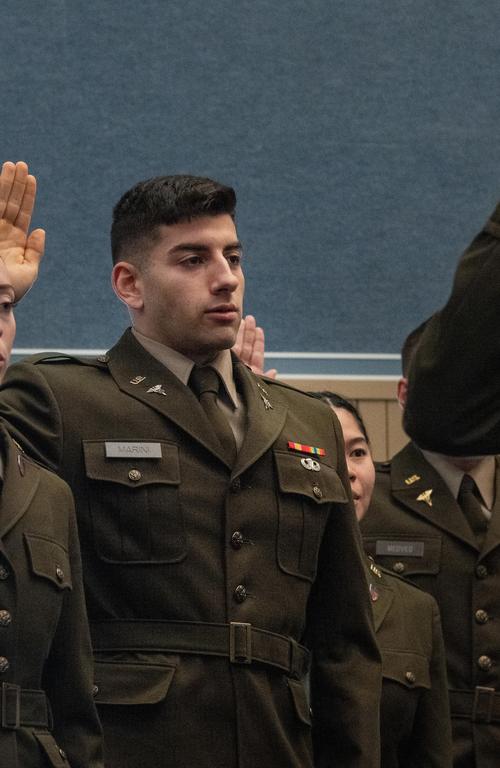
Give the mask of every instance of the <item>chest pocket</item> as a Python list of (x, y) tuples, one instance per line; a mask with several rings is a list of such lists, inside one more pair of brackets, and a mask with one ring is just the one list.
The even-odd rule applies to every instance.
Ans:
[(277, 543), (277, 558), (279, 566), (286, 573), (312, 582), (316, 574), (319, 549), (323, 532), (327, 521), (331, 502), (346, 503), (347, 497), (341, 481), (334, 468), (323, 463), (315, 462), (320, 467), (319, 471), (306, 468), (301, 462), (304, 458), (299, 455), (276, 451), (274, 455), (279, 485), (278, 500), (279, 521)]
[(429, 660), (422, 655), (415, 653), (393, 650), (387, 650), (381, 649), (382, 663), (382, 675), (384, 679), (390, 679), (408, 689), (420, 688), (431, 689), (431, 683), (429, 665)]
[[(187, 555), (187, 545), (182, 511), (179, 499), (180, 471), (177, 445), (165, 442), (154, 442), (155, 448), (161, 447), (160, 455), (148, 455), (147, 446), (152, 444), (138, 441), (127, 444), (133, 446), (137, 455), (121, 457), (107, 456), (105, 441), (84, 441), (83, 445), (85, 465), (89, 491), (89, 505), (96, 551), (103, 560), (114, 563), (134, 564), (172, 563), (181, 561)], [(118, 445), (128, 445), (123, 442)]]

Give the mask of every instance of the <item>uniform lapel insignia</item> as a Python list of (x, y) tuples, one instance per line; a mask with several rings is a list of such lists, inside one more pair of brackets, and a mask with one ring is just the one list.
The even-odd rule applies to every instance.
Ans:
[(417, 497), (417, 501), (422, 501), (426, 503), (429, 507), (433, 507), (431, 496), (433, 492), (433, 489), (429, 489), (424, 491)]
[(167, 394), (164, 390), (162, 384), (158, 384), (148, 389), (147, 391), (148, 395), (150, 393), (162, 394), (161, 395), (167, 396)]
[(404, 481), (406, 485), (411, 485), (420, 480), (421, 479), (419, 475), (415, 474), (414, 474), (405, 479)]
[(258, 387), (260, 391), (259, 393), (262, 400), (264, 404), (265, 409), (268, 410), (272, 409), (273, 407), (269, 399), (267, 398), (269, 397), (267, 392), (263, 386), (259, 383), (257, 381), (257, 387)]
[(130, 383), (136, 385), (141, 383), (147, 378), (144, 376), (138, 375), (136, 376), (130, 380)]
[(379, 593), (377, 589), (374, 585), (370, 583), (369, 585), (369, 589), (371, 600), (372, 602), (376, 602), (379, 598)]

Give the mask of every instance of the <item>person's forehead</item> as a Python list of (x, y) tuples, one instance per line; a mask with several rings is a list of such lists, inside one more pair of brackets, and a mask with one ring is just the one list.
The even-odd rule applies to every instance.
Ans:
[(172, 248), (185, 243), (211, 244), (212, 242), (231, 243), (237, 243), (238, 239), (234, 221), (228, 213), (214, 216), (205, 216), (187, 221), (183, 221), (170, 225), (160, 225), (157, 234), (157, 240), (167, 247)]

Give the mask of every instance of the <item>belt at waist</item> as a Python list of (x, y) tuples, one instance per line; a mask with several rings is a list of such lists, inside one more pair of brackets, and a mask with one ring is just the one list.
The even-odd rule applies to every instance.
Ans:
[(18, 685), (9, 683), (2, 683), (0, 701), (0, 724), (2, 728), (15, 730), (21, 727), (36, 727), (51, 728), (51, 718), (50, 709), (45, 692), (41, 690), (21, 689)]
[(478, 686), (472, 690), (449, 690), (450, 708), (452, 717), (460, 717), (469, 719), (475, 722), (500, 722), (500, 692), (496, 692), (494, 688)]
[(291, 638), (255, 627), (248, 623), (236, 622), (225, 624), (194, 622), (183, 622), (154, 620), (150, 621), (113, 619), (99, 622), (91, 622), (91, 632), (94, 651), (142, 651), (146, 650), (182, 654), (196, 654), (226, 657), (233, 664), (250, 664), (256, 662), (273, 666), (293, 677), (300, 679), (308, 670), (310, 654), (308, 650)]

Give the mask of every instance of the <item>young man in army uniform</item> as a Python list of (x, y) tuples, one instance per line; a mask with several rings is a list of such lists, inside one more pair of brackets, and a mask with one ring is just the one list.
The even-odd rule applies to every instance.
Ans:
[[(500, 456), (478, 454), (500, 449), (498, 438), (499, 415), (498, 386), (498, 324), (500, 279), (499, 207), (493, 218), (472, 244), (460, 262), (452, 295), (445, 309), (421, 327), (403, 351), (403, 373), (410, 376), (411, 414), (405, 411), (405, 421), (414, 439), (389, 461), (379, 465), (373, 503), (361, 526), (366, 549), (383, 565), (408, 578), (434, 595), (440, 607), (446, 650), (453, 733), (455, 768), (497, 768), (500, 752), (500, 631), (496, 617), (500, 615)], [(399, 391), (401, 405), (405, 407), (408, 381), (403, 378)], [(470, 374), (468, 357), (461, 354), (461, 343), (469, 351), (475, 373)], [(435, 376), (430, 373), (439, 361)]]
[[(239, 242), (234, 223), (234, 190), (207, 179), (173, 176), (143, 181), (123, 196), (114, 210), (112, 237), (114, 289), (131, 313), (132, 326), (105, 356), (91, 360), (44, 354), (11, 368), (0, 395), (0, 411), (25, 449), (69, 481), (76, 498), (89, 615), (96, 657), (96, 698), (103, 724), (108, 768), (186, 768), (312, 767), (375, 768), (378, 764), (379, 653), (374, 639), (359, 539), (350, 495), (339, 425), (326, 406), (296, 390), (255, 375), (230, 354), (241, 319), (244, 283)], [(312, 650), (312, 722), (303, 682)]]

